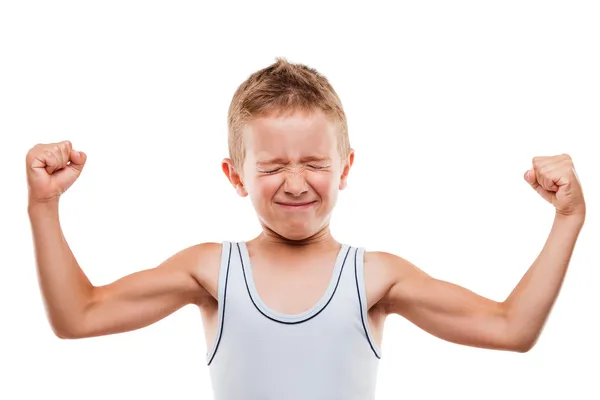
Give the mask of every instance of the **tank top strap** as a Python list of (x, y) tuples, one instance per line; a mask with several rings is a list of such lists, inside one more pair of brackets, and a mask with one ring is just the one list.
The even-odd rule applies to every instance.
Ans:
[(210, 365), (219, 345), (222, 335), (226, 302), (228, 284), (231, 268), (232, 257), (234, 257), (233, 250), (233, 243), (229, 241), (222, 241), (221, 246), (221, 253), (217, 289), (218, 313), (218, 323), (215, 338), (214, 338), (212, 347), (206, 353), (206, 359), (207, 365)]
[(354, 248), (353, 261), (354, 282), (355, 282), (362, 325), (370, 346), (376, 357), (380, 359), (382, 355), (382, 352), (380, 348), (374, 340), (370, 327), (368, 319), (367, 298), (365, 276), (365, 263), (364, 263), (366, 251), (365, 247)]

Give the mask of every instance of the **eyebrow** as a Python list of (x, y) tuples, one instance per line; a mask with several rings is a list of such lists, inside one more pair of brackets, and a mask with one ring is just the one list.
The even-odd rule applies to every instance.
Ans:
[[(256, 165), (263, 164), (287, 164), (286, 160), (285, 160), (281, 158), (275, 158), (273, 159), (259, 160)], [(304, 157), (299, 161), (303, 162), (318, 161), (330, 161), (332, 160), (328, 157), (310, 156), (306, 156), (308, 157)]]

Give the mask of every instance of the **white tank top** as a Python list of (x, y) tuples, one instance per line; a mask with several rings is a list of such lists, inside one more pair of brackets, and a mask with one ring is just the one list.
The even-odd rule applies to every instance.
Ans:
[(226, 242), (222, 243), (221, 261), (218, 285), (218, 327), (212, 347), (206, 354), (215, 400), (374, 400), (378, 367), (381, 351), (373, 340), (368, 324), (364, 278), (364, 249), (343, 244), (337, 258), (328, 288), (320, 300), (309, 311), (293, 315), (277, 313), (262, 302), (255, 287), (252, 270), (245, 242)]

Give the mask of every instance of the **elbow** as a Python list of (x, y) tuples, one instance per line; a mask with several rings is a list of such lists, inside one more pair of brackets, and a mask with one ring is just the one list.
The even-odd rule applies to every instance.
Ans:
[(515, 318), (511, 317), (511, 313), (506, 303), (501, 303), (502, 307), (503, 323), (503, 336), (504, 349), (512, 352), (523, 353), (527, 353), (533, 349), (539, 338), (539, 332), (536, 332), (529, 327), (525, 327), (521, 324), (517, 324)]
[(520, 353), (526, 353), (533, 349), (533, 348), (537, 342), (537, 338), (533, 340), (523, 340), (518, 343), (514, 346), (513, 347), (513, 351)]
[(533, 347), (533, 345), (520, 345), (518, 346), (512, 346), (511, 349), (513, 352), (522, 353), (526, 353), (530, 351)]
[(56, 321), (50, 320), (50, 324), (53, 334), (60, 339), (78, 339), (86, 337), (84, 331), (81, 327), (81, 324), (69, 323), (62, 321)]
[(56, 337), (63, 340), (71, 339), (75, 339), (78, 338), (74, 335), (68, 334), (69, 333), (58, 332), (56, 331), (54, 332)]
[(82, 334), (80, 330), (73, 329), (68, 327), (58, 326), (53, 324), (52, 326), (52, 330), (55, 336), (61, 339), (67, 340), (68, 339), (79, 339), (84, 337), (86, 336)]
[(55, 336), (60, 339), (74, 339), (77, 337), (72, 332), (65, 329), (60, 329), (53, 327), (52, 330)]
[(60, 339), (79, 339), (89, 337), (88, 321), (89, 307), (90, 301), (83, 308), (77, 311), (71, 310), (68, 313), (66, 312), (59, 313), (55, 312), (49, 314), (49, 321), (53, 334)]
[(537, 342), (539, 336), (533, 337), (526, 336), (514, 337), (513, 335), (512, 340), (508, 341), (506, 348), (510, 351), (521, 353), (526, 353), (531, 351)]

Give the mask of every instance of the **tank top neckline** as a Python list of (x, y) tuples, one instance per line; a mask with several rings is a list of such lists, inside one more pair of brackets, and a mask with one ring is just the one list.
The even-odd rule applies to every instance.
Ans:
[(304, 312), (296, 314), (289, 314), (281, 313), (272, 309), (263, 302), (257, 290), (254, 280), (252, 266), (245, 240), (237, 242), (238, 252), (241, 259), (243, 273), (249, 295), (256, 308), (266, 317), (277, 322), (292, 324), (301, 323), (306, 321), (314, 317), (324, 310), (327, 305), (332, 299), (338, 286), (343, 268), (350, 250), (350, 246), (346, 244), (342, 243), (337, 255), (332, 273), (327, 288), (321, 297), (311, 308)]

